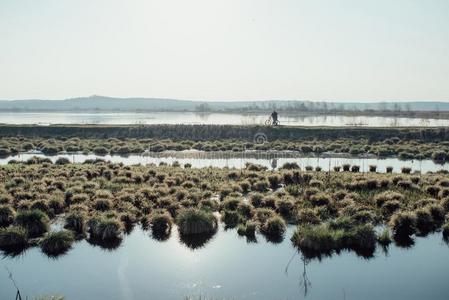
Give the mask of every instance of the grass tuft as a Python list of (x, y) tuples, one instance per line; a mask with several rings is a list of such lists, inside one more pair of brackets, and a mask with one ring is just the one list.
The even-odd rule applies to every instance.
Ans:
[(35, 210), (26, 211), (22, 211), (16, 214), (15, 223), (19, 226), (23, 227), (27, 232), (29, 237), (34, 238), (32, 237), (37, 237), (42, 235), (49, 230), (49, 224), (50, 222), (48, 216), (44, 212), (35, 209)]
[(210, 212), (192, 208), (191, 208), (180, 211), (176, 220), (180, 233), (184, 235), (190, 235), (206, 233), (210, 233), (215, 231), (217, 227), (217, 222), (215, 216)]
[(64, 228), (71, 230), (79, 234), (81, 234), (85, 233), (86, 229), (86, 215), (83, 211), (79, 210), (74, 210), (66, 215), (65, 220)]
[(8, 226), (13, 223), (14, 219), (15, 213), (14, 209), (11, 206), (7, 205), (0, 205), (0, 227), (4, 227)]
[(261, 230), (264, 234), (270, 237), (277, 238), (283, 237), (284, 234), (286, 230), (286, 224), (284, 220), (281, 217), (277, 216), (273, 216), (266, 220), (266, 222), (262, 225)]
[(57, 256), (66, 253), (71, 247), (74, 241), (74, 235), (71, 231), (65, 230), (60, 231), (48, 233), (42, 240), (40, 244), (42, 251), (46, 254), (50, 256)]
[(402, 237), (407, 237), (415, 233), (416, 229), (417, 220), (415, 214), (411, 212), (399, 212), (394, 214), (391, 218), (389, 222), (389, 224), (395, 236)]
[(27, 233), (25, 229), (21, 227), (12, 226), (4, 229), (0, 229), (0, 249), (7, 251), (26, 248), (27, 244)]
[(164, 237), (169, 235), (172, 227), (173, 221), (173, 220), (169, 213), (165, 212), (157, 212), (155, 213), (154, 213), (150, 216), (149, 221), (154, 236), (159, 237)]

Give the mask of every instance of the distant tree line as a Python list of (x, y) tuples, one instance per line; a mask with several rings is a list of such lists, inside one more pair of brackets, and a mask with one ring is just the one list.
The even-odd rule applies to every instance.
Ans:
[(348, 112), (369, 112), (373, 111), (388, 112), (410, 112), (412, 111), (410, 103), (393, 103), (381, 102), (376, 104), (372, 104), (369, 108), (365, 107), (359, 108), (357, 104), (329, 102), (295, 101), (268, 101), (264, 102), (254, 102), (248, 105), (221, 108), (223, 107), (216, 107), (213, 102), (209, 103), (205, 102), (200, 104), (195, 107), (195, 110), (199, 112), (228, 111), (252, 112), (263, 111), (271, 111), (273, 110), (295, 112), (325, 112), (329, 113)]

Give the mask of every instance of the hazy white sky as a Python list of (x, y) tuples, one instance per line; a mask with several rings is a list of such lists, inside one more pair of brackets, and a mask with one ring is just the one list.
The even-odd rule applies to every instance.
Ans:
[(126, 0), (0, 0), (0, 99), (44, 98), (58, 99), (96, 94), (121, 97), (135, 96), (211, 100), (283, 99), (372, 101), (381, 100), (449, 100), (449, 0), (200, 0)]

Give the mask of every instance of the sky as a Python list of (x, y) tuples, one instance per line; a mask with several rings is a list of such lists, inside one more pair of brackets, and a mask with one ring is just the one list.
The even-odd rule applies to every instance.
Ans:
[(96, 94), (117, 97), (149, 97), (203, 100), (243, 100), (290, 99), (324, 101), (405, 101), (430, 100), (449, 101), (449, 1), (445, 0), (177, 0), (0, 0), (0, 99), (62, 99)]

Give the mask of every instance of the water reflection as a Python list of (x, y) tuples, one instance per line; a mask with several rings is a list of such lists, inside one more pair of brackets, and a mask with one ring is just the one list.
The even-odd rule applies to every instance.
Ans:
[(124, 233), (127, 235), (131, 234), (135, 226), (135, 223), (131, 223), (123, 221), (125, 222), (123, 222), (124, 226)]
[[(393, 245), (389, 249), (389, 257), (378, 257), (369, 260), (361, 259), (353, 252), (345, 251), (320, 260), (307, 258), (294, 248), (289, 239), (275, 245), (261, 238), (258, 244), (246, 243), (244, 239), (239, 238), (235, 230), (224, 231), (221, 225), (218, 233), (210, 239), (205, 247), (193, 249), (179, 243), (178, 230), (173, 230), (171, 236), (162, 243), (150, 237), (148, 232), (137, 226), (114, 251), (105, 251), (99, 247), (93, 247), (85, 241), (77, 242), (71, 251), (57, 260), (50, 260), (37, 248), (30, 249), (19, 258), (4, 257), (1, 263), (9, 268), (20, 281), (20, 288), (28, 295), (39, 295), (57, 292), (64, 295), (69, 299), (105, 299), (118, 300), (126, 297), (120, 279), (127, 277), (127, 290), (132, 290), (134, 299), (184, 299), (188, 295), (201, 295), (216, 299), (314, 299), (344, 299), (346, 293), (348, 299), (405, 299), (414, 300), (431, 298), (435, 300), (446, 300), (449, 292), (447, 281), (449, 254), (449, 246), (441, 242), (441, 234), (431, 234), (425, 238), (416, 237), (414, 246), (406, 251)], [(8, 299), (16, 292), (10, 282), (0, 279), (0, 299)], [(291, 236), (294, 228), (287, 229), (287, 236)], [(36, 270), (46, 270), (36, 276)], [(289, 258), (292, 262), (284, 266)]]
[(103, 249), (106, 250), (111, 251), (115, 250), (121, 246), (123, 239), (118, 237), (116, 238), (102, 239), (91, 237), (90, 236), (87, 240), (88, 243), (93, 246), (98, 246)]
[(21, 247), (7, 248), (3, 248), (1, 249), (3, 258), (9, 258), (7, 257), (15, 258), (19, 258), (25, 255), (27, 251), (30, 247), (27, 245), (28, 246)]
[(449, 247), (449, 237), (447, 233), (443, 233), (443, 239), (444, 243), (448, 245)]
[[(8, 124), (33, 124), (45, 126), (51, 124), (106, 124), (115, 125), (124, 124), (192, 124), (243, 125), (264, 124), (268, 114), (211, 113), (201, 112), (164, 112), (142, 113), (70, 113), (66, 112), (60, 113), (28, 113), (16, 112), (12, 113), (0, 112), (0, 117), (1, 123)], [(280, 123), (284, 125), (307, 126), (361, 126), (365, 127), (412, 126), (449, 126), (449, 120), (441, 119), (397, 117), (361, 116), (321, 115), (309, 115), (287, 114), (280, 114)]]
[(308, 294), (309, 290), (310, 289), (312, 285), (311, 282), (308, 277), (307, 272), (307, 265), (309, 262), (310, 261), (303, 256), (302, 255), (301, 260), (303, 264), (303, 268), (302, 277), (299, 283), (300, 288), (304, 291), (304, 296), (305, 298)]
[(271, 162), (271, 166), (272, 170), (275, 170), (276, 169), (278, 165), (278, 161), (277, 158), (273, 158)]
[(395, 235), (393, 238), (396, 246), (402, 248), (409, 249), (413, 247), (415, 243), (414, 239), (412, 237), (408, 236), (402, 236)]
[(334, 255), (340, 255), (344, 252), (351, 252), (355, 253), (358, 257), (365, 259), (370, 259), (374, 258), (374, 254), (376, 250), (376, 247), (353, 247), (349, 248), (345, 247), (340, 249), (325, 249), (317, 251), (318, 250), (302, 249), (299, 250), (304, 257), (309, 260), (316, 260), (321, 261), (325, 258), (330, 258)]
[(216, 230), (213, 232), (211, 232), (199, 234), (194, 234), (184, 235), (180, 233), (179, 235), (179, 239), (181, 243), (185, 245), (189, 248), (193, 250), (199, 249), (205, 247), (206, 244), (212, 239), (216, 232)]
[(44, 255), (50, 259), (55, 260), (59, 259), (64, 256), (68, 254), (73, 248), (73, 245), (69, 245), (71, 246), (64, 247), (58, 246), (54, 247), (41, 247), (41, 250)]
[(109, 155), (101, 156), (93, 154), (82, 154), (78, 153), (70, 154), (61, 154), (53, 156), (46, 156), (40, 153), (23, 153), (5, 158), (0, 158), (0, 166), (12, 161), (24, 162), (35, 157), (46, 158), (53, 162), (62, 157), (67, 159), (73, 163), (79, 163), (101, 161), (110, 161), (114, 163), (122, 163), (125, 165), (143, 164), (142, 165), (154, 164), (158, 165), (162, 163), (167, 164), (179, 163), (182, 166), (189, 164), (195, 168), (213, 167), (224, 168), (244, 168), (247, 163), (256, 164), (261, 165), (269, 169), (278, 169), (287, 163), (296, 163), (303, 171), (308, 167), (314, 169), (319, 168), (323, 171), (334, 170), (335, 167), (340, 167), (346, 164), (360, 166), (360, 172), (369, 172), (369, 165), (376, 165), (378, 173), (385, 173), (388, 167), (392, 167), (392, 172), (396, 173), (400, 173), (403, 167), (410, 168), (412, 173), (417, 172), (422, 173), (442, 171), (449, 171), (449, 163), (440, 163), (430, 160), (401, 160), (396, 158), (354, 157), (343, 155), (330, 154), (321, 156), (304, 156), (291, 152), (239, 152), (235, 153), (225, 152), (179, 152), (165, 152), (159, 153), (149, 152), (142, 155), (130, 155), (126, 156), (114, 155)]
[[(246, 238), (246, 242), (249, 244), (257, 243), (258, 241), (257, 236), (255, 235), (246, 235), (245, 238)], [(449, 243), (449, 238), (448, 241)]]
[(171, 234), (171, 229), (172, 229), (171, 225), (168, 224), (162, 228), (154, 226), (151, 227), (151, 236), (156, 240), (161, 242), (165, 241), (169, 239)]
[(170, 237), (171, 231), (158, 231), (152, 230), (152, 238), (153, 238), (158, 241), (162, 242), (168, 240)]
[[(307, 274), (307, 265), (309, 264), (310, 260), (303, 255), (301, 255), (302, 269), (302, 271), (299, 282), (299, 289), (304, 296), (304, 298), (306, 298), (312, 286), (312, 284)], [(285, 268), (285, 273), (288, 277), (288, 270), (291, 264), (291, 263), (295, 261), (295, 257), (297, 256), (299, 252), (295, 250), (295, 252), (288, 262)]]
[(263, 234), (263, 235), (267, 242), (273, 243), (274, 244), (278, 244), (283, 242), (284, 238), (284, 236), (282, 235), (275, 235)]

